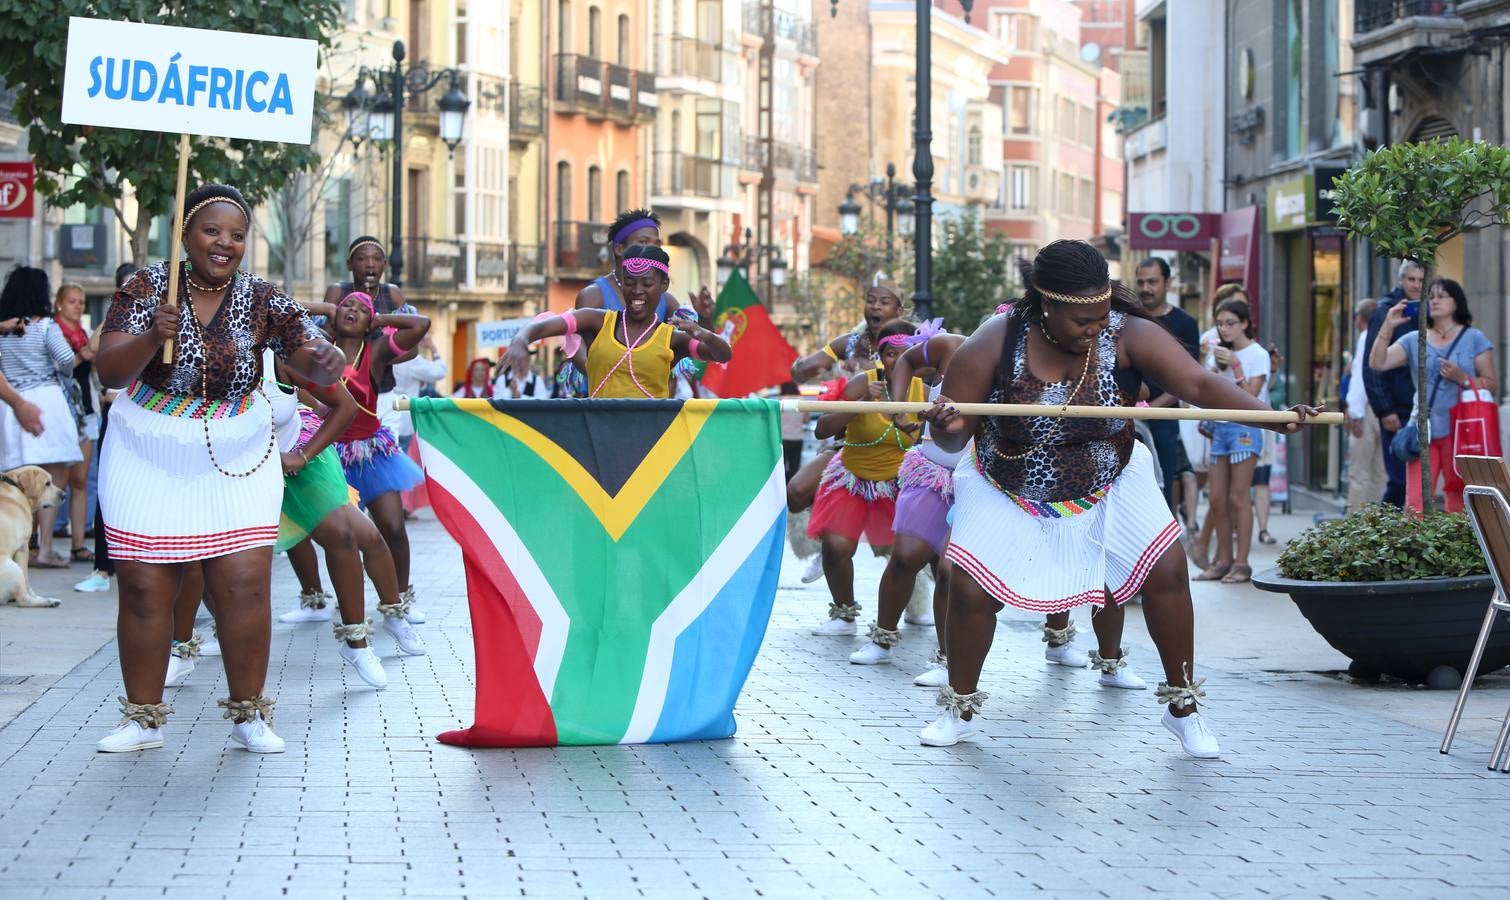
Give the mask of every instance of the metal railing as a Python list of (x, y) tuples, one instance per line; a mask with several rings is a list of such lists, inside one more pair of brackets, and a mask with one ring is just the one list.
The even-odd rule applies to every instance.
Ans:
[(607, 78), (607, 106), (610, 111), (625, 116), (632, 114), (634, 98), (633, 72), (629, 68), (616, 64), (605, 64), (604, 68)]
[[(814, 149), (783, 141), (772, 141), (773, 165), (774, 169), (792, 172), (799, 181), (815, 182), (817, 178), (817, 155)], [(758, 171), (765, 169), (765, 145), (758, 135), (745, 134), (743, 164), (745, 170)]]
[(497, 76), (481, 74), (474, 74), (475, 92), (473, 96), (473, 111), (479, 115), (496, 118), (503, 118), (506, 114), (507, 83), (505, 79)]
[(505, 244), (478, 241), (473, 243), (473, 250), (475, 266), (473, 280), (477, 286), (494, 287), (503, 287), (510, 272), (509, 245)]
[(668, 76), (697, 78), (720, 83), (724, 80), (724, 67), (727, 54), (722, 46), (685, 35), (664, 35), (658, 73)]
[(659, 151), (654, 154), (653, 193), (661, 197), (690, 196), (716, 198), (732, 195), (732, 172), (720, 159), (686, 154), (676, 151)]
[(515, 82), (511, 86), (510, 113), (510, 131), (534, 135), (542, 134), (544, 123), (544, 92), (540, 86)]
[(1355, 33), (1362, 33), (1385, 27), (1403, 19), (1420, 16), (1427, 17), (1456, 16), (1457, 0), (1355, 0)]
[[(778, 40), (784, 39), (794, 43), (799, 53), (809, 56), (817, 56), (817, 34), (816, 29), (810, 20), (778, 9), (774, 11), (774, 27)], [(744, 32), (754, 35), (764, 35), (765, 25), (761, 2), (746, 2), (743, 12)]]
[(558, 54), (556, 58), (556, 100), (573, 108), (584, 109), (601, 109), (604, 103), (603, 64), (600, 60), (577, 54)]
[(517, 291), (545, 286), (546, 281), (546, 251), (544, 245), (536, 244), (516, 244), (510, 246), (510, 289)]
[(404, 237), (405, 287), (430, 288), (456, 288), (466, 282), (466, 250), (464, 242), (458, 240), (434, 238), (427, 236)]
[(655, 77), (653, 73), (641, 72), (578, 54), (558, 54), (556, 58), (556, 74), (555, 98), (562, 106), (564, 111), (624, 119), (648, 120), (653, 118), (657, 107)]
[(607, 223), (585, 222), (556, 222), (555, 231), (556, 239), (555, 264), (558, 269), (574, 272), (590, 272), (597, 275), (607, 270), (607, 261), (609, 237)]

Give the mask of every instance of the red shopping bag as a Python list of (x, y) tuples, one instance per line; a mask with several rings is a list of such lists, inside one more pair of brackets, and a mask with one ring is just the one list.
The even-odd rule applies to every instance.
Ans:
[(1456, 472), (1456, 457), (1460, 455), (1499, 457), (1502, 453), (1500, 440), (1499, 411), (1490, 391), (1478, 387), (1477, 382), (1470, 379), (1470, 387), (1463, 390), (1459, 403), (1452, 408), (1450, 415), (1451, 431), (1453, 438), (1453, 465)]

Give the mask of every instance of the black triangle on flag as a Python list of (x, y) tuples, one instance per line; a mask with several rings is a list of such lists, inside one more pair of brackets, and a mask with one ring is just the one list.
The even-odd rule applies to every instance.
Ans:
[[(609, 496), (616, 496), (681, 412), (683, 400), (621, 399), (582, 400), (563, 399), (559, 400), (492, 400), (492, 405), (501, 413), (516, 419), (550, 440), (578, 462)], [(613, 414), (632, 408), (634, 415)]]

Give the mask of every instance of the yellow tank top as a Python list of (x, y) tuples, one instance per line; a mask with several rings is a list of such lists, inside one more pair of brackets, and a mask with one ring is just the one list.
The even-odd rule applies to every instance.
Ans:
[[(857, 415), (847, 424), (843, 439), (845, 443), (841, 451), (842, 464), (855, 476), (870, 481), (886, 481), (896, 478), (905, 452), (916, 443), (921, 432), (906, 433), (895, 427), (889, 416), (878, 414)], [(912, 378), (906, 398), (892, 398), (916, 402), (925, 401), (926, 389), (921, 379)], [(882, 370), (878, 368), (867, 372), (867, 384), (880, 379)]]
[[(627, 349), (620, 337), (622, 327), (618, 311), (604, 310), (603, 325), (588, 348), (587, 369), (590, 397), (622, 399), (670, 398), (670, 375), (675, 356), (670, 342), (675, 329), (671, 325), (661, 322), (629, 355), (632, 359), (625, 359)], [(631, 333), (629, 340), (634, 341), (640, 335)]]

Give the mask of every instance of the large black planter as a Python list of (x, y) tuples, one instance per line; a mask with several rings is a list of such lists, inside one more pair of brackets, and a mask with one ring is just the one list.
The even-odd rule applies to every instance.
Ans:
[[(1284, 579), (1274, 567), (1254, 575), (1253, 584), (1262, 590), (1288, 594), (1308, 621), (1330, 645), (1366, 669), (1415, 682), (1425, 682), (1430, 671), (1446, 665), (1464, 674), (1493, 591), (1493, 581), (1488, 575), (1389, 582), (1321, 582)], [(1510, 622), (1501, 616), (1493, 629), (1477, 674), (1481, 676), (1510, 665)]]

